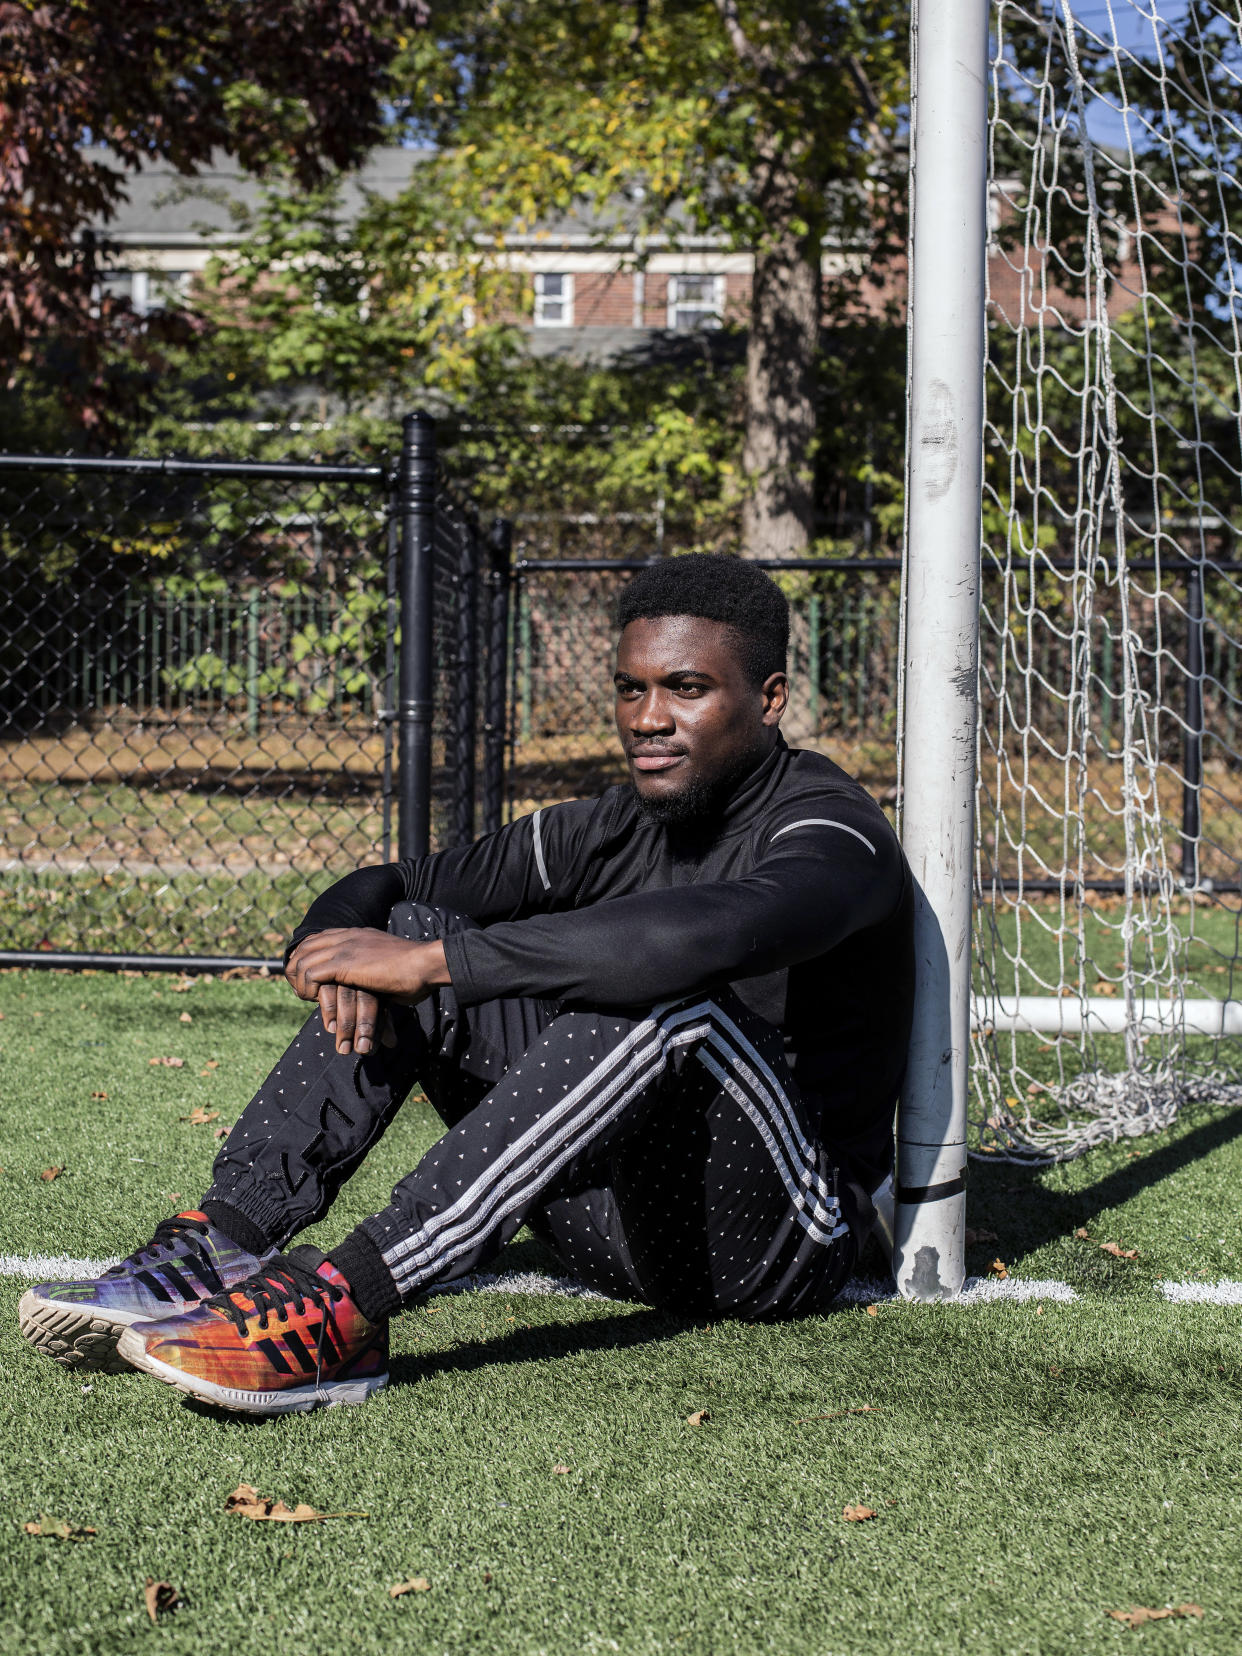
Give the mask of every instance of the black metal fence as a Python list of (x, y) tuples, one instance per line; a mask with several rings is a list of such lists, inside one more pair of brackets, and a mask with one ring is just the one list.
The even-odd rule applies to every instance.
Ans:
[[(981, 763), (1001, 772), (1007, 790), (1028, 786), (1032, 821), (1064, 794), (1065, 752), (1089, 730), (1087, 740), (1099, 760), (1092, 829), (1102, 862), (1118, 868), (1124, 860), (1124, 823), (1111, 792), (1122, 784), (1122, 635), (1128, 628), (1149, 741), (1161, 774), (1169, 857), (1190, 887), (1208, 880), (1237, 889), (1242, 862), (1237, 774), (1242, 750), (1242, 681), (1239, 677), (1237, 561), (1195, 564), (1175, 549), (1158, 567), (1151, 559), (1134, 563), (1135, 594), (1124, 622), (1113, 589), (1100, 585), (1086, 637), (1079, 640), (1074, 566), (1058, 555), (1006, 581), (987, 563), (983, 568), (980, 694)], [(511, 815), (608, 786), (623, 775), (607, 694), (615, 598), (642, 560), (524, 557), (514, 561), (507, 808)], [(782, 728), (794, 744), (835, 757), (886, 803), (896, 799), (896, 739), (901, 662), (900, 559), (889, 557), (760, 561), (779, 578), (791, 607), (791, 704)], [(1016, 875), (1016, 846), (1002, 843), (996, 849), (994, 875), (1002, 886)], [(1121, 877), (1092, 871), (1086, 885), (1101, 893), (1122, 888)], [(1060, 875), (1033, 879), (1028, 860), (1026, 889), (1059, 891)], [(1055, 869), (1056, 844), (1035, 845)], [(1050, 818), (1042, 838), (1056, 841), (1060, 830)]]
[[(646, 560), (527, 557), (519, 546), (513, 565), (509, 689), (510, 724), (506, 806), (511, 817), (560, 799), (591, 793), (615, 783), (624, 775), (609, 696), (615, 636), (612, 618), (619, 592)], [(816, 747), (844, 761), (881, 795), (894, 787), (900, 634), (899, 559), (853, 559), (826, 566), (823, 559), (757, 560), (778, 578), (791, 604), (791, 704), (782, 729), (795, 745)]]
[[(486, 524), (443, 483), (431, 419), (409, 415), (389, 464), (0, 457), (0, 963), (216, 968), (275, 961), (292, 924), (319, 889), (360, 864), (462, 842), (540, 804), (596, 792), (622, 776), (608, 693), (615, 599), (642, 559), (530, 556), (504, 519)], [(894, 799), (901, 579), (896, 558), (769, 562), (791, 602), (793, 695), (786, 734), (839, 759), (882, 799)], [(1205, 765), (1235, 764), (1241, 736), (1242, 685), (1235, 685), (1232, 563), (1205, 596), (1202, 573), (1182, 566), (1136, 623), (1145, 639), (1160, 758), (1180, 786), (1186, 876), (1236, 880), (1242, 845), (1219, 845), (1203, 864)], [(1011, 627), (983, 631), (982, 726), (1058, 730), (1065, 719), (1069, 623), (1061, 609), (1033, 596)], [(1114, 737), (1118, 670), (1110, 621), (1091, 646), (1095, 736), (1106, 755)], [(985, 570), (984, 605), (998, 601)]]
[(477, 775), (475, 724), (498, 677), (487, 656), (497, 637), (490, 607), (478, 605), (487, 549), (475, 518), (439, 479), (430, 419), (406, 418), (396, 465), (0, 456), (0, 962), (218, 968), (277, 959), (294, 916), (322, 887), (360, 863), (451, 842), (472, 832), (480, 780), (486, 825), (499, 823), (502, 751), (493, 740)]

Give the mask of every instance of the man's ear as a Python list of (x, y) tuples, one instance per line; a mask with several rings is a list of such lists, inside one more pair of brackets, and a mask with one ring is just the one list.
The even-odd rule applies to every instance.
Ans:
[(765, 726), (777, 727), (788, 705), (789, 688), (787, 675), (783, 672), (776, 672), (769, 675), (764, 681), (761, 692), (763, 701), (763, 722)]

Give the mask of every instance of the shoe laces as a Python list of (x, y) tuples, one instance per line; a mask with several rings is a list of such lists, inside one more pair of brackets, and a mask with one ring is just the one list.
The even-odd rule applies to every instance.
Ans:
[[(270, 1314), (287, 1321), (290, 1305), (297, 1316), (303, 1315), (308, 1301), (318, 1308), (326, 1325), (338, 1332), (332, 1304), (345, 1297), (345, 1289), (321, 1277), (315, 1269), (299, 1261), (285, 1257), (227, 1290), (205, 1301), (204, 1306), (231, 1318), (240, 1333), (245, 1333), (249, 1316), (259, 1312), (258, 1327), (266, 1332)], [(240, 1300), (251, 1301), (251, 1310), (245, 1309)]]
[(210, 1257), (207, 1253), (203, 1243), (210, 1230), (209, 1222), (187, 1218), (177, 1215), (159, 1222), (150, 1241), (135, 1250), (119, 1264), (103, 1274), (110, 1276), (122, 1274), (129, 1268), (143, 1265), (149, 1256), (172, 1251), (177, 1242), (186, 1244), (188, 1253), (214, 1271)]

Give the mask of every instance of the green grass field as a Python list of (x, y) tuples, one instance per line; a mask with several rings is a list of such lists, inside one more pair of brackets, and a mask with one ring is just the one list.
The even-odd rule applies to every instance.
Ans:
[[(15, 1334), (20, 1278), (0, 1276), (0, 1652), (333, 1652), (666, 1653), (852, 1656), (868, 1653), (1234, 1653), (1242, 1643), (1242, 1449), (1237, 1424), (1242, 1355), (1238, 1307), (1167, 1304), (1159, 1281), (1242, 1278), (1242, 1114), (1201, 1109), (1166, 1134), (1040, 1171), (985, 1165), (974, 1172), (969, 1223), (996, 1233), (969, 1251), (972, 1273), (1001, 1258), (1013, 1277), (1064, 1281), (1080, 1298), (952, 1307), (855, 1306), (786, 1326), (690, 1325), (634, 1305), (492, 1292), (443, 1297), (395, 1322), (392, 1385), (367, 1407), (257, 1423), (196, 1409), (142, 1376), (74, 1376), (35, 1354)], [(233, 1117), (298, 1022), (299, 1009), (281, 984), (164, 979), (0, 973), (0, 1253), (97, 1257), (127, 1249), (204, 1188), (217, 1126)], [(319, 1241), (330, 1242), (386, 1194), (435, 1133), (427, 1109), (411, 1105), (348, 1188)], [(223, 1510), (240, 1481), (289, 1503), (366, 1514), (299, 1526), (250, 1523)], [(1107, 1611), (1187, 1603), (1204, 1614), (1126, 1629)], [(142, 1603), (146, 1577), (172, 1582), (183, 1605), (152, 1626)], [(29, 1536), (22, 1527), (43, 1512), (98, 1531), (81, 1541)], [(506, 1264), (548, 1268), (534, 1244), (518, 1240)], [(392, 1600), (388, 1588), (418, 1575), (431, 1589)], [(874, 1508), (874, 1520), (844, 1522), (847, 1502)], [(195, 1105), (221, 1114), (205, 1126), (184, 1121)], [(1139, 1251), (1131, 1261), (1101, 1252), (1104, 1241)]]

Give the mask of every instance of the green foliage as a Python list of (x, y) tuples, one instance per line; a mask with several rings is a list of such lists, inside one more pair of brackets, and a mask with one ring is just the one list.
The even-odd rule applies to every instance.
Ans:
[(120, 404), (120, 382), (109, 377), (107, 358), (120, 344), (149, 372), (160, 371), (160, 330), (139, 324), (126, 304), (95, 296), (100, 221), (109, 221), (125, 191), (125, 169), (160, 159), (190, 177), (224, 151), (254, 173), (282, 168), (306, 187), (358, 160), (381, 135), (391, 62), (403, 26), (426, 20), (420, 2), (374, 0), (364, 9), (353, 0), (223, 0), (187, 9), (176, 0), (146, 0), (119, 8), (102, 0), (71, 0), (55, 5), (19, 0), (3, 8), (0, 95), (0, 358), (46, 368), (68, 340), (70, 374), (60, 377), (59, 393), (87, 432), (106, 433)]

